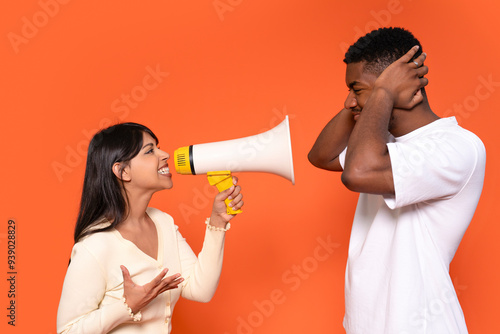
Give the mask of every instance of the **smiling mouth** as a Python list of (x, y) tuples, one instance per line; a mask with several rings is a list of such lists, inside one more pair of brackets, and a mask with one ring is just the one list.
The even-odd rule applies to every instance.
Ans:
[(158, 173), (163, 175), (168, 174), (170, 173), (169, 168), (170, 167), (166, 166), (161, 168), (158, 170)]

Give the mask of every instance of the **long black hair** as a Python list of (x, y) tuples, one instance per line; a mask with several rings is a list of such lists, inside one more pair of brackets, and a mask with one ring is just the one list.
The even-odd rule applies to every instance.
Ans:
[[(110, 230), (125, 219), (127, 214), (128, 199), (122, 190), (122, 180), (116, 177), (112, 170), (114, 163), (123, 163), (122, 169), (138, 154), (143, 144), (143, 132), (151, 135), (158, 145), (158, 139), (150, 129), (137, 123), (121, 123), (100, 131), (94, 136), (90, 142), (88, 150), (86, 168), (79, 212), (74, 234), (75, 243), (84, 237), (93, 233)], [(94, 226), (106, 221), (111, 223), (99, 228)]]

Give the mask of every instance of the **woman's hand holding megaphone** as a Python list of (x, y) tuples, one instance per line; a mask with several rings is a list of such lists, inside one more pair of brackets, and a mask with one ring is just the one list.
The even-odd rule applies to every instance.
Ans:
[(220, 228), (226, 228), (227, 223), (236, 215), (234, 214), (228, 214), (225, 200), (228, 199), (230, 200), (229, 206), (235, 211), (240, 210), (244, 203), (242, 199), (241, 188), (237, 183), (238, 181), (237, 177), (233, 176), (232, 179), (234, 185), (227, 189), (222, 191), (218, 194), (215, 197), (213, 205), (212, 212), (210, 219), (210, 225)]

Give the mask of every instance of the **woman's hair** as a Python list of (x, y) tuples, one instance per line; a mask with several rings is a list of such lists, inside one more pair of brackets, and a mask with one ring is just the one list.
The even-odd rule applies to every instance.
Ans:
[[(123, 189), (123, 181), (114, 174), (112, 168), (115, 163), (122, 163), (121, 173), (124, 167), (128, 165), (131, 159), (135, 157), (141, 149), (143, 144), (143, 132), (151, 135), (158, 145), (158, 139), (151, 130), (144, 126), (136, 123), (123, 123), (112, 126), (97, 133), (92, 139), (89, 145), (80, 207), (74, 234), (75, 243), (85, 236), (95, 233), (112, 229), (126, 218), (128, 205), (128, 198)], [(111, 224), (103, 227), (95, 227), (106, 220)]]

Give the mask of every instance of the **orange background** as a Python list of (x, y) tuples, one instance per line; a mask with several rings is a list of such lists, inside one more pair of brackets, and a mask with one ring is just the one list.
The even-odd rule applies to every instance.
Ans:
[[(83, 178), (85, 153), (89, 137), (99, 128), (120, 121), (134, 121), (150, 126), (160, 139), (161, 148), (171, 153), (180, 146), (249, 136), (270, 129), (288, 114), (290, 118), (296, 185), (274, 175), (251, 173), (239, 174), (245, 197), (245, 212), (236, 219), (227, 237), (225, 263), (219, 288), (211, 303), (203, 304), (182, 300), (174, 310), (173, 333), (343, 333), (343, 280), (351, 225), (357, 196), (344, 188), (337, 174), (316, 169), (307, 162), (307, 153), (321, 129), (342, 107), (346, 93), (343, 58), (344, 48), (372, 29), (387, 25), (407, 27), (420, 39), (428, 55), (429, 77), (428, 95), (433, 110), (440, 116), (456, 115), (460, 124), (478, 135), (486, 145), (488, 162), (484, 189), (476, 214), (451, 265), (451, 274), (471, 333), (499, 333), (498, 302), (500, 297), (498, 259), (499, 251), (498, 174), (500, 168), (498, 131), (500, 90), (498, 3), (494, 1), (368, 1), (282, 0), (131, 1), (27, 0), (2, 3), (0, 25), (2, 134), (0, 255), (0, 332), (55, 334), (56, 311), (72, 245), (72, 236)], [(205, 217), (210, 214), (212, 192), (204, 176), (181, 176), (174, 173), (174, 189), (156, 194), (151, 205), (170, 213), (196, 253), (201, 249)], [(17, 251), (16, 326), (7, 326), (7, 220), (16, 220)], [(151, 68), (163, 73), (155, 81), (143, 82)], [(331, 242), (331, 254), (319, 249), (321, 240)]]

